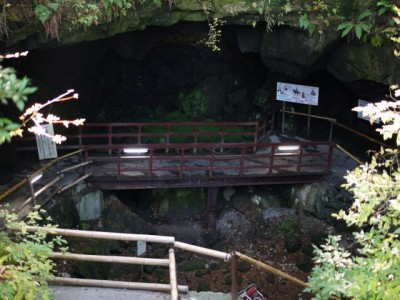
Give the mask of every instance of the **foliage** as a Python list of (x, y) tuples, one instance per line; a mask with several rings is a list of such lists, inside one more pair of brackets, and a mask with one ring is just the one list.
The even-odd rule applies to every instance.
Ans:
[(343, 16), (340, 16), (340, 5), (336, 2), (331, 6), (326, 2), (322, 0), (315, 0), (305, 3), (304, 8), (300, 8), (299, 13), (300, 15), (299, 20), (299, 24), (300, 28), (307, 30), (310, 35), (317, 33), (321, 36), (327, 28), (333, 23), (344, 18)]
[(101, 0), (101, 5), (104, 9), (105, 15), (110, 22), (112, 18), (117, 18), (121, 16), (126, 17), (129, 10), (132, 6), (131, 2), (128, 0)]
[[(400, 101), (385, 101), (375, 104), (370, 104), (364, 108), (360, 107), (355, 109), (371, 117), (371, 123), (377, 118), (381, 119), (383, 126), (378, 130), (385, 140), (395, 136), (397, 148), (391, 149), (383, 149), (379, 152), (375, 153), (370, 162), (363, 165), (348, 173), (344, 187), (354, 195), (354, 202), (347, 212), (341, 211), (334, 216), (345, 221), (347, 225), (357, 228), (353, 233), (354, 243), (352, 252), (340, 245), (340, 237), (330, 237), (326, 245), (320, 249), (316, 249), (316, 260), (317, 266), (313, 269), (310, 279), (311, 288), (308, 289), (316, 294), (315, 299), (328, 299), (330, 295), (355, 299), (397, 299), (400, 291), (400, 241), (399, 237), (400, 229), (400, 166), (398, 162), (400, 141)], [(395, 95), (399, 95), (397, 89), (394, 85)]]
[(220, 46), (219, 48), (218, 43), (220, 40), (221, 34), (222, 32), (220, 28), (225, 22), (224, 20), (221, 20), (215, 17), (209, 22), (209, 28), (208, 39), (203, 41), (204, 44), (212, 49), (212, 51), (220, 51)]
[[(18, 221), (17, 215), (8, 212), (5, 208), (0, 209), (0, 220), (4, 220), (7, 227), (7, 231), (0, 231), (0, 299), (39, 299), (50, 299), (50, 293), (46, 279), (51, 277), (55, 264), (50, 258), (55, 248), (59, 246), (61, 251), (65, 251), (66, 241), (59, 237), (48, 238), (48, 231), (42, 230), (31, 233), (27, 231), (27, 226), (35, 226), (43, 220), (38, 211), (31, 212), (27, 217), (25, 221)], [(50, 231), (55, 226), (48, 224), (43, 227)]]
[(307, 30), (311, 36), (315, 33), (322, 35), (330, 28), (335, 27), (337, 31), (341, 32), (342, 37), (346, 37), (349, 41), (355, 38), (369, 43), (374, 47), (380, 46), (399, 35), (398, 20), (399, 22), (398, 14), (397, 1), (393, 0), (384, 0), (374, 2), (358, 15), (354, 15), (351, 9), (344, 10), (337, 1), (313, 0), (305, 4), (304, 7), (299, 9), (299, 24), (300, 28)]
[(37, 17), (43, 24), (45, 29), (46, 35), (52, 37), (50, 38), (55, 38), (59, 39), (58, 31), (59, 25), (62, 19), (62, 15), (65, 8), (65, 0), (47, 1), (40, 1), (38, 5), (33, 9)]
[[(19, 111), (23, 111), (24, 107), (29, 95), (36, 91), (35, 87), (30, 86), (30, 82), (28, 78), (24, 77), (20, 79), (17, 77), (15, 69), (11, 68), (5, 68), (0, 65), (0, 100), (1, 104), (5, 105), (14, 104)], [(14, 122), (8, 118), (0, 117), (0, 145), (5, 141), (10, 141), (14, 133), (20, 126), (19, 124)], [(17, 53), (12, 55), (4, 56), (5, 57), (0, 56), (0, 61), (5, 58), (10, 58), (14, 57), (25, 56), (27, 52)]]
[[(73, 25), (70, 29), (82, 27), (86, 29), (91, 26), (96, 26), (102, 22), (110, 22), (121, 17), (127, 17), (129, 12), (132, 8), (135, 9), (136, 2), (131, 0), (96, 0), (92, 1), (76, 0), (40, 0), (35, 3), (34, 12), (36, 16), (44, 26), (48, 36), (59, 39), (59, 25), (63, 20), (69, 22)], [(157, 7), (162, 6), (162, 0), (139, 0), (139, 4), (143, 5), (146, 4), (151, 3)], [(174, 0), (166, 0), (170, 6), (174, 3)]]
[(370, 19), (372, 15), (371, 11), (365, 11), (358, 16), (355, 21), (342, 23), (338, 26), (337, 30), (342, 32), (342, 37), (347, 36), (351, 39), (353, 37), (354, 33), (358, 39), (361, 39), (363, 33), (370, 33), (372, 26), (373, 26)]
[[(270, 32), (272, 32), (273, 27), (276, 25), (281, 26), (279, 25), (283, 25), (283, 22), (279, 21), (277, 17), (272, 13), (271, 0), (262, 0), (258, 2), (253, 2), (252, 6), (256, 9), (259, 14), (262, 15), (264, 20), (266, 24), (266, 30)], [(288, 0), (287, 0), (285, 4), (283, 5), (282, 10), (283, 11), (279, 12), (278, 17), (282, 17), (284, 12), (285, 14), (292, 12), (293, 8), (292, 3)]]
[(197, 121), (204, 118), (208, 110), (210, 104), (209, 100), (202, 89), (192, 90), (188, 95), (184, 95), (182, 91), (178, 96), (178, 98), (182, 106), (183, 113), (188, 119), (192, 120)]
[(22, 136), (22, 131), (21, 127), (24, 127), (30, 120), (35, 124), (27, 129), (28, 131), (33, 133), (36, 135), (42, 135), (47, 137), (53, 140), (53, 142), (60, 144), (61, 142), (66, 140), (66, 137), (59, 134), (54, 135), (50, 135), (41, 125), (46, 123), (51, 124), (62, 124), (68, 128), (72, 124), (76, 126), (83, 125), (84, 119), (68, 120), (61, 120), (58, 116), (51, 114), (45, 116), (40, 112), (43, 108), (52, 104), (58, 102), (66, 101), (78, 98), (78, 94), (69, 95), (75, 92), (72, 90), (68, 90), (67, 92), (53, 99), (46, 102), (45, 104), (37, 103), (34, 104), (23, 113), (20, 117), (22, 124), (16, 131), (15, 129), (16, 134)]
[(88, 2), (84, 0), (75, 0), (72, 5), (72, 10), (74, 13), (70, 15), (71, 22), (75, 28), (81, 26), (85, 29), (91, 26), (95, 26), (99, 24), (101, 15), (99, 6), (95, 3)]
[[(35, 124), (27, 129), (36, 135), (42, 135), (48, 137), (56, 143), (60, 143), (66, 140), (66, 137), (58, 134), (54, 135), (50, 135), (41, 125), (46, 123), (51, 124), (62, 124), (66, 127), (72, 124), (78, 126), (82, 125), (85, 119), (67, 120), (62, 120), (57, 116), (50, 114), (44, 116), (40, 111), (44, 108), (54, 103), (78, 98), (78, 94), (71, 95), (75, 90), (70, 90), (65, 93), (53, 99), (48, 101), (44, 104), (36, 103), (24, 111), (20, 118), (21, 124), (13, 122), (10, 118), (4, 117), (0, 117), (0, 145), (6, 141), (10, 142), (13, 136), (22, 136), (23, 129), (30, 121)], [(10, 101), (16, 106), (19, 111), (23, 111), (25, 107), (25, 103), (28, 96), (37, 90), (35, 87), (31, 87), (29, 79), (25, 77), (21, 79), (17, 78), (15, 69), (11, 68), (3, 68), (0, 64), (0, 100), (2, 105), (8, 105)], [(23, 52), (0, 57), (0, 59), (7, 58), (25, 56), (28, 52)]]
[[(397, 6), (393, 6), (393, 11), (395, 15), (395, 16), (393, 19), (394, 25), (395, 23), (397, 27), (395, 29), (391, 30), (390, 34), (388, 35), (390, 39), (394, 42), (396, 46), (400, 45), (400, 33), (398, 27), (399, 29), (400, 21), (400, 10)], [(400, 51), (396, 50), (395, 49), (394, 53), (396, 56), (400, 56)]]
[(298, 222), (297, 218), (293, 217), (289, 217), (291, 218), (284, 219), (278, 226), (278, 230), (285, 234), (286, 235), (293, 235), (295, 232), (298, 226)]
[(218, 45), (219, 42), (221, 37), (222, 31), (220, 28), (224, 25), (225, 21), (218, 18), (217, 17), (211, 18), (209, 9), (206, 4), (207, 3), (203, 3), (203, 10), (207, 18), (208, 26), (209, 26), (209, 30), (207, 38), (200, 41), (199, 44), (203, 44), (210, 48), (211, 48), (212, 51), (220, 51), (220, 47)]

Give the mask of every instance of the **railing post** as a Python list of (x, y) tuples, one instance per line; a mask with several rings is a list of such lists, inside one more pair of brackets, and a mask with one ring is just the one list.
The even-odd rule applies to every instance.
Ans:
[(138, 126), (138, 144), (139, 146), (142, 142), (142, 126), (140, 123)]
[[(168, 122), (167, 129), (166, 138), (166, 142), (169, 146), (170, 142), (170, 125)], [(166, 148), (165, 151), (165, 153), (168, 153), (169, 152), (169, 148)]]
[(240, 173), (239, 171), (240, 176), (244, 176), (243, 175), (244, 161), (245, 149), (243, 146), (241, 153), (240, 164)]
[[(150, 149), (149, 158), (149, 179), (152, 179), (153, 175), (153, 149)], [(167, 149), (169, 149), (168, 147)]]
[(268, 119), (266, 126), (268, 123), (268, 133), (267, 130), (266, 128), (265, 134), (273, 132), (275, 128), (275, 123), (276, 111), (274, 110), (270, 115), (270, 119)]
[(261, 121), (260, 119), (259, 121), (257, 121), (255, 129), (254, 138), (254, 143), (257, 143), (259, 140), (259, 129)]
[(214, 173), (214, 168), (215, 154), (215, 150), (216, 152), (215, 148), (212, 148), (211, 151), (212, 151), (211, 155), (211, 159), (209, 169), (209, 177), (213, 177)]
[(216, 227), (216, 210), (218, 198), (218, 187), (210, 187), (208, 188), (207, 207), (207, 228), (210, 229), (215, 229)]
[(117, 179), (120, 180), (121, 178), (121, 152), (122, 152), (120, 148), (118, 150), (118, 156), (117, 171)]
[(181, 178), (183, 178), (183, 174), (184, 160), (184, 153), (185, 149), (183, 148), (181, 148), (180, 151), (181, 151), (180, 160), (179, 174), (179, 178), (183, 179)]
[(276, 146), (272, 146), (271, 149), (270, 163), (269, 168), (269, 174), (272, 174), (273, 172), (273, 168), (275, 156)]
[(233, 253), (231, 257), (231, 277), (232, 275), (231, 284), (231, 296), (232, 300), (237, 300), (238, 298), (238, 286), (237, 282), (238, 270), (238, 257)]
[[(196, 123), (194, 126), (194, 144), (197, 144), (198, 142), (198, 126)], [(198, 153), (197, 152), (197, 148), (194, 148), (193, 151), (194, 154)]]
[(30, 175), (28, 175), (27, 178), (28, 185), (30, 190), (31, 195), (31, 199), (33, 203), (34, 206), (36, 206), (36, 200), (35, 193), (33, 187), (32, 181)]
[(79, 126), (78, 129), (78, 137), (79, 149), (82, 149), (82, 141), (83, 143), (82, 138), (82, 133), (83, 135), (82, 131), (82, 127), (84, 126)]
[[(225, 138), (224, 140), (225, 136), (225, 125), (221, 125), (221, 134), (220, 132), (221, 136), (221, 144), (224, 144)], [(223, 147), (220, 148), (220, 153), (223, 153), (224, 149), (223, 151)]]
[(332, 156), (333, 152), (333, 145), (331, 142), (329, 145), (328, 161), (328, 168), (327, 173), (329, 173), (331, 169)]
[(285, 101), (283, 101), (282, 104), (282, 133), (284, 133), (285, 121)]
[(300, 148), (298, 151), (298, 159), (297, 168), (297, 172), (300, 173), (300, 172), (302, 161), (303, 148)]
[[(88, 156), (88, 151), (90, 150), (85, 150), (84, 155), (84, 161), (87, 162), (89, 161)], [(89, 173), (88, 170), (89, 169), (88, 164), (86, 164), (84, 170), (85, 174), (88, 174)]]
[(174, 245), (172, 244), (170, 245), (169, 254), (169, 268), (170, 276), (171, 296), (171, 300), (178, 300), (178, 288), (176, 272), (176, 266), (174, 250)]
[[(108, 146), (110, 147), (112, 146), (112, 125), (109, 125), (108, 128)], [(112, 151), (111, 147), (110, 150), (109, 148), (108, 154), (111, 155)]]
[(330, 127), (329, 141), (331, 142), (332, 141), (333, 129), (333, 124), (334, 126), (333, 122), (331, 122)]

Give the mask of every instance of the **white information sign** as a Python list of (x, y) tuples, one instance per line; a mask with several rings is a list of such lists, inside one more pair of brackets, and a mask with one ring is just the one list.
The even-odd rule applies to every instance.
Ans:
[(281, 101), (298, 103), (302, 104), (313, 105), (317, 106), (318, 104), (319, 91), (319, 87), (307, 86), (302, 85), (298, 85), (287, 83), (277, 82), (277, 100)]
[[(366, 106), (372, 102), (370, 102), (360, 99), (358, 99), (358, 107), (362, 107)], [(358, 112), (358, 114), (357, 112), (358, 118), (365, 120), (370, 121), (370, 117), (368, 116), (363, 116), (363, 114), (362, 112)], [(380, 123), (380, 119), (378, 118), (374, 120), (374, 123), (378, 124)]]
[[(36, 135), (36, 139), (39, 157), (40, 160), (52, 158), (57, 158), (57, 151), (56, 144), (49, 138), (45, 136), (41, 135)], [(54, 129), (52, 124), (42, 124), (44, 125), (40, 125), (45, 129), (48, 134), (53, 135), (54, 135)]]
[(140, 256), (146, 253), (146, 241), (138, 241), (137, 244), (137, 256)]

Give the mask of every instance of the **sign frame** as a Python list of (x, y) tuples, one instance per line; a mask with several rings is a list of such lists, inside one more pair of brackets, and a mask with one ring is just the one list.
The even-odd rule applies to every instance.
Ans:
[[(39, 160), (49, 159), (58, 157), (56, 143), (50, 138), (46, 136), (42, 135), (36, 135), (36, 140), (38, 152)], [(53, 124), (42, 124), (41, 123), (42, 129), (43, 127), (47, 134), (54, 136), (54, 129)]]
[(293, 84), (289, 83), (277, 82), (277, 86), (276, 99), (279, 101), (290, 102), (302, 104), (318, 106), (319, 92), (319, 87)]

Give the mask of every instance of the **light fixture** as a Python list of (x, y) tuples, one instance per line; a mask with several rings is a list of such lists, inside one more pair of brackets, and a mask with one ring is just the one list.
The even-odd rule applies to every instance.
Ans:
[(40, 173), (31, 178), (31, 180), (30, 180), (32, 184), (36, 182), (40, 179), (41, 179), (41, 178), (43, 175), (43, 173)]
[(126, 148), (122, 150), (124, 151), (123, 152), (127, 154), (142, 154), (147, 153), (149, 149), (145, 148)]
[(287, 145), (285, 146), (278, 146), (278, 151), (295, 151), (299, 150), (300, 146), (301, 145)]

